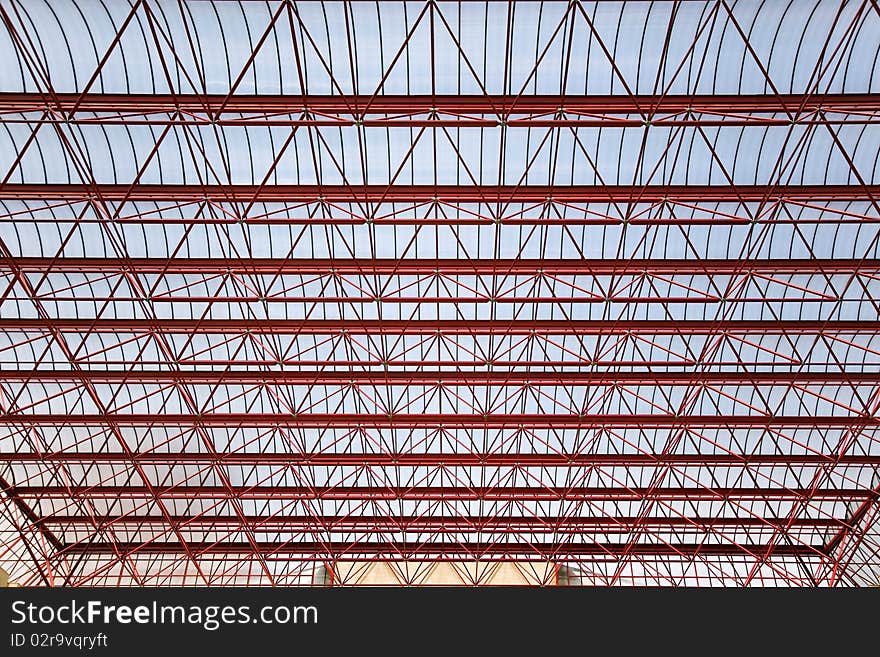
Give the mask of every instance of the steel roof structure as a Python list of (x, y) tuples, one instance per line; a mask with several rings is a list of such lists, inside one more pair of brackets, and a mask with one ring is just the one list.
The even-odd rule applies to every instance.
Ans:
[(566, 582), (598, 585), (859, 586), (880, 578), (880, 2), (823, 0), (298, 2), (283, 0), (0, 0), (0, 565), (24, 585), (302, 585), (339, 563), (406, 562), (417, 571), (437, 563), (472, 563), (473, 585), (499, 561), (566, 571)]

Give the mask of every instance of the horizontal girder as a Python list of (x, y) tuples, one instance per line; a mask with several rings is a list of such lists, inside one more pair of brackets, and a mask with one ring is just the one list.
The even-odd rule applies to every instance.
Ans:
[(393, 259), (319, 259), (248, 258), (51, 258), (17, 257), (0, 261), (0, 269), (13, 269), (36, 273), (69, 273), (200, 274), (229, 273), (275, 275), (387, 275), (416, 276), (437, 274), (510, 276), (543, 274), (600, 276), (656, 274), (707, 275), (744, 275), (752, 273), (801, 275), (831, 273), (880, 272), (880, 259), (751, 259), (747, 260), (725, 259), (628, 259), (624, 260), (586, 259), (433, 259), (429, 258)]
[(465, 185), (220, 185), (156, 184), (11, 184), (0, 185), (0, 200), (79, 201), (87, 200), (197, 202), (208, 200), (218, 203), (310, 203), (321, 202), (344, 203), (457, 203), (502, 205), (520, 203), (610, 203), (623, 204), (671, 202), (730, 203), (767, 203), (784, 200), (810, 201), (814, 202), (871, 200), (880, 198), (880, 185), (572, 185), (558, 186), (536, 185), (505, 185), (487, 186)]
[(7, 492), (26, 498), (103, 498), (152, 499), (156, 497), (174, 499), (226, 499), (232, 496), (243, 499), (336, 500), (432, 500), (465, 501), (469, 500), (552, 501), (566, 500), (583, 501), (641, 501), (649, 498), (668, 500), (721, 500), (734, 499), (757, 500), (769, 499), (798, 500), (864, 500), (874, 497), (871, 490), (856, 488), (820, 488), (816, 489), (772, 487), (687, 487), (683, 486), (651, 488), (641, 487), (527, 486), (418, 486), (404, 487), (382, 486), (293, 486), (281, 485), (235, 486), (186, 485), (166, 486), (116, 485), (71, 486), (49, 485), (22, 485), (9, 488)]
[(167, 452), (129, 453), (64, 451), (64, 452), (0, 454), (0, 463), (46, 463), (57, 462), (104, 463), (195, 464), (225, 463), (231, 465), (257, 465), (280, 464), (302, 466), (375, 466), (379, 467), (436, 466), (490, 467), (503, 466), (541, 466), (545, 467), (614, 466), (632, 467), (669, 465), (674, 466), (809, 466), (813, 467), (866, 465), (880, 468), (880, 455), (773, 454), (679, 454), (539, 453), (535, 452), (523, 453), (317, 453), (310, 454), (226, 452), (218, 454), (199, 452)]
[(0, 95), (0, 112), (6, 113), (6, 122), (24, 121), (9, 114), (46, 112), (46, 117), (25, 119), (79, 124), (168, 125), (240, 125), (430, 127), (518, 127), (575, 127), (714, 126), (718, 125), (757, 126), (827, 123), (874, 123), (880, 119), (871, 113), (880, 110), (880, 94), (672, 95), (389, 95), (348, 95), (146, 94), (4, 93)]
[(184, 545), (180, 543), (158, 541), (143, 543), (129, 543), (122, 541), (110, 543), (87, 541), (66, 546), (62, 552), (73, 554), (112, 554), (121, 553), (178, 554), (188, 552), (194, 554), (253, 554), (256, 550), (268, 557), (275, 555), (297, 555), (302, 558), (319, 560), (332, 555), (336, 560), (357, 559), (359, 555), (409, 556), (413, 555), (497, 557), (506, 560), (517, 555), (540, 558), (577, 556), (616, 557), (626, 554), (637, 556), (718, 556), (766, 554), (784, 556), (820, 556), (824, 554), (822, 546), (780, 543), (776, 545), (719, 543), (634, 543), (559, 542), (555, 543), (517, 542), (470, 543), (462, 542), (353, 542), (314, 542), (297, 540), (281, 542), (188, 542)]
[[(650, 516), (642, 518), (627, 516), (439, 516), (432, 515), (414, 516), (382, 516), (357, 514), (328, 516), (285, 515), (237, 516), (209, 514), (188, 516), (174, 515), (167, 519), (163, 516), (131, 514), (117, 516), (103, 515), (92, 517), (54, 514), (35, 520), (42, 525), (75, 526), (94, 526), (151, 527), (167, 525), (169, 521), (181, 527), (207, 529), (212, 531), (233, 530), (246, 526), (265, 531), (310, 532), (370, 531), (375, 532), (476, 532), (575, 533), (589, 531), (600, 531), (604, 533), (627, 533), (637, 524), (652, 528), (704, 531), (713, 528), (772, 528), (787, 525), (788, 519), (781, 517), (758, 517), (754, 516), (728, 517)], [(842, 520), (826, 517), (798, 517), (790, 526), (800, 528), (818, 528), (837, 527), (845, 524)]]
[(568, 415), (549, 413), (514, 414), (461, 414), (443, 413), (397, 414), (309, 413), (303, 414), (281, 413), (212, 413), (194, 414), (164, 412), (160, 414), (127, 413), (105, 414), (51, 413), (0, 413), (0, 423), (20, 423), (36, 426), (56, 426), (207, 427), (267, 427), (334, 428), (469, 429), (515, 429), (519, 428), (584, 429), (608, 427), (621, 428), (699, 428), (768, 427), (839, 428), (880, 426), (880, 417), (873, 415), (827, 415), (823, 416), (791, 415), (787, 416), (755, 415), (594, 414)]
[(503, 319), (481, 320), (420, 320), (302, 319), (180, 319), (164, 318), (159, 320), (139, 319), (87, 319), (65, 318), (42, 319), (20, 318), (0, 318), (0, 331), (59, 331), (79, 333), (157, 332), (170, 333), (228, 333), (331, 334), (462, 335), (500, 334), (505, 335), (532, 335), (539, 334), (562, 335), (574, 334), (589, 335), (634, 333), (656, 335), (708, 335), (729, 333), (742, 334), (772, 334), (776, 335), (799, 334), (861, 333), (874, 334), (880, 332), (880, 320), (617, 320), (613, 319), (601, 320), (509, 320)]
[(451, 370), (393, 371), (350, 371), (330, 370), (318, 371), (172, 370), (167, 368), (160, 370), (112, 370), (80, 369), (0, 370), (0, 381), (60, 382), (65, 381), (118, 384), (164, 384), (177, 383), (189, 385), (204, 384), (249, 385), (367, 385), (371, 386), (424, 385), (485, 386), (601, 386), (624, 385), (689, 386), (701, 385), (786, 386), (801, 384), (840, 384), (847, 385), (880, 384), (880, 371), (707, 371), (703, 372), (631, 371), (627, 372), (611, 371), (455, 371)]

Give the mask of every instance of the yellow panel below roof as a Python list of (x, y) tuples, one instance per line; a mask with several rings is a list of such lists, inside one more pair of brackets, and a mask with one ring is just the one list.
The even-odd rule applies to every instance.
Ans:
[(395, 560), (374, 562), (360, 561), (337, 562), (324, 571), (321, 583), (331, 586), (472, 586), (476, 585), (513, 586), (557, 585), (558, 566), (549, 562), (502, 562), (448, 561), (435, 563), (420, 561)]

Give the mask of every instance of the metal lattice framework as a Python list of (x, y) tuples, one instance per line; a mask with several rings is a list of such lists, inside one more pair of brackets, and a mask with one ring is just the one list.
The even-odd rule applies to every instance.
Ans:
[(467, 562), (475, 585), (499, 562), (565, 570), (568, 583), (623, 585), (866, 585), (880, 579), (880, 9), (878, 1), (354, 2), (111, 0), (0, 0), (0, 564), (22, 585), (255, 585), (316, 583), (317, 571), (344, 562), (406, 562), (414, 582), (436, 562)]

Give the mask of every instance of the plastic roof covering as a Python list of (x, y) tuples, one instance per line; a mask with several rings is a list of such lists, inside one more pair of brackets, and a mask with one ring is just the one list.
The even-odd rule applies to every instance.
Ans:
[[(458, 260), (777, 261), (808, 259), (866, 262), (878, 258), (878, 206), (871, 194), (785, 206), (787, 221), (685, 222), (702, 216), (755, 215), (758, 205), (734, 199), (665, 209), (682, 223), (587, 222), (595, 216), (620, 216), (620, 203), (558, 203), (555, 223), (454, 221), (499, 211), (489, 203), (424, 204), (375, 202), (371, 216), (412, 215), (446, 222), (329, 221), (363, 214), (364, 201), (238, 203), (218, 197), (199, 213), (267, 215), (280, 222), (191, 222), (199, 201), (140, 200), (58, 203), (8, 194), (2, 197), (3, 319), (195, 320), (498, 321), (761, 320), (876, 321), (880, 277), (818, 268), (735, 281), (736, 274), (682, 273), (653, 278), (564, 274), (537, 283), (534, 275), (317, 274), (161, 272), (105, 275), (54, 267), (29, 273), (26, 287), (14, 275), (16, 258), (229, 258)], [(133, 7), (128, 1), (2, 1), (5, 25), (0, 32), (0, 88), (5, 93), (46, 94), (49, 85), (26, 62), (32, 54), (46, 70), (53, 93), (297, 95), (670, 95), (880, 94), (880, 14), (867, 2), (437, 2), (295, 2), (207, 2), (151, 2), (139, 6), (115, 46), (110, 46)], [(274, 555), (139, 551), (136, 545), (390, 541), (515, 542), (504, 558), (531, 558), (535, 534), (465, 530), (446, 534), (401, 532), (390, 526), (347, 533), (315, 523), (308, 528), (168, 524), (167, 516), (555, 517), (738, 517), (818, 519), (777, 532), (772, 523), (696, 531), (695, 526), (551, 534), (562, 544), (827, 544), (866, 499), (845, 575), (831, 575), (829, 558), (707, 554), (577, 560), (562, 548), (550, 556), (577, 569), (587, 583), (862, 584), (877, 578), (876, 461), (861, 465), (685, 466), (349, 466), (247, 464), (6, 461), (0, 467), (6, 490), (3, 566), (24, 582), (46, 583), (44, 573), (82, 583), (290, 583), (311, 581), (313, 562)], [(537, 186), (555, 192), (571, 185), (842, 185), (859, 189), (879, 182), (880, 129), (874, 120), (837, 124), (586, 127), (491, 126), (436, 128), (361, 126), (216, 125), (204, 120), (166, 126), (101, 120), (36, 127), (39, 111), (2, 115), (0, 166), (9, 187), (19, 184)], [(854, 408), (876, 419), (877, 383), (777, 386), (541, 385), (539, 390), (426, 384), (302, 385), (95, 383), (92, 397), (81, 381), (3, 380), (2, 452), (120, 452), (119, 434), (133, 451), (247, 453), (656, 453), (674, 443), (673, 454), (831, 454), (845, 442), (848, 455), (879, 457), (876, 423), (863, 427), (707, 428), (678, 437), (671, 428), (484, 428), (287, 426), (191, 427), (39, 424), (11, 414), (193, 413), (269, 414), (551, 415), (578, 412), (631, 416), (682, 411), (695, 416), (849, 417)], [(618, 339), (563, 330), (542, 337), (464, 331), (449, 340), (416, 334), (232, 334), (201, 328), (188, 335), (166, 330), (162, 341), (134, 330), (29, 333), (9, 329), (0, 336), (0, 367), (12, 369), (339, 371), (425, 371), (432, 361), (454, 362), (459, 372), (877, 372), (880, 337), (872, 329), (830, 338), (807, 332), (756, 331), (741, 339), (676, 332)], [(820, 488), (864, 491), (868, 498), (791, 500), (761, 495), (749, 500), (534, 500), (286, 499), (227, 495), (156, 498), (22, 493), (27, 486), (358, 487), (636, 487), (809, 489), (822, 475)], [(132, 554), (56, 555), (25, 523), (52, 517), (156, 516), (154, 521), (103, 526), (55, 521), (54, 530), (64, 545), (129, 545)], [(539, 217), (534, 202), (509, 202), (506, 216)], [(99, 206), (110, 215), (171, 218), (166, 222), (100, 220)], [(706, 295), (728, 288), (732, 303), (706, 302)], [(259, 40), (277, 11), (284, 11), (263, 43)], [(664, 214), (637, 201), (630, 211)], [(313, 222), (285, 222), (307, 211)], [(331, 564), (339, 555), (329, 549), (319, 559)]]

